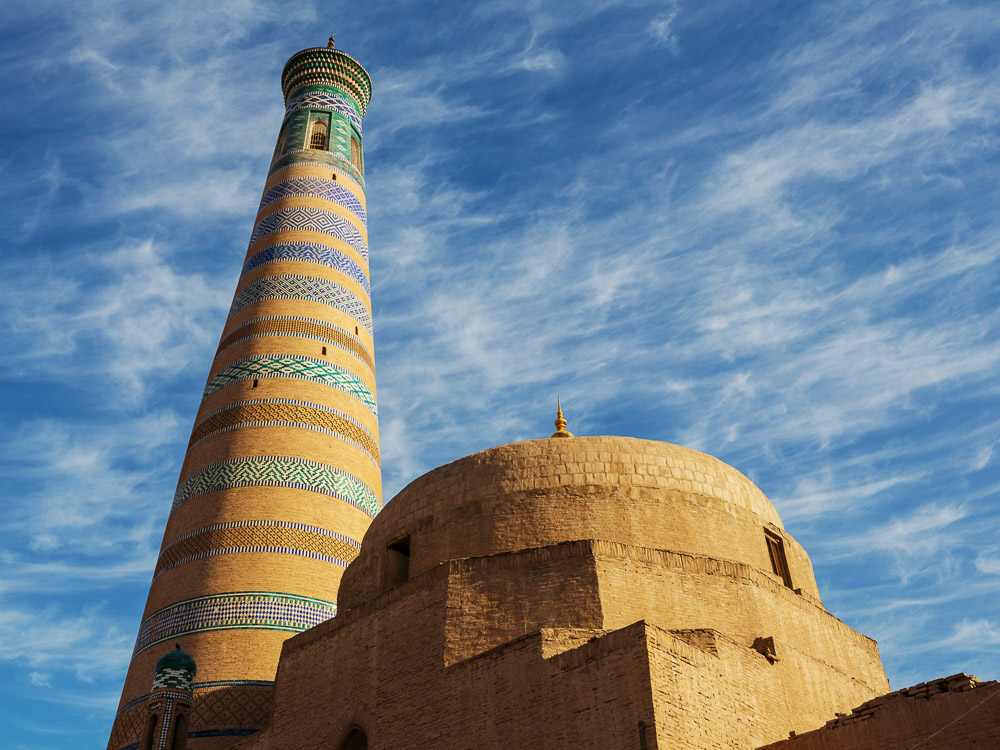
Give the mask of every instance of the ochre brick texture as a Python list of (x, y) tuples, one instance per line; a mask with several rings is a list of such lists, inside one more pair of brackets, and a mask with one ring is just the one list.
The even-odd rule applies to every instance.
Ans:
[[(268, 178), (263, 191), (265, 193), (276, 183), (289, 180), (298, 177), (312, 177), (330, 180), (334, 172), (340, 170), (333, 170), (329, 167), (293, 166), (277, 170), (271, 174)], [(336, 181), (343, 187), (349, 190), (361, 201), (362, 205), (366, 205), (366, 199), (364, 191), (351, 179), (345, 179), (341, 172)]]
[(819, 729), (768, 745), (763, 750), (994, 750), (1000, 747), (1000, 681), (981, 682), (965, 673), (917, 685), (878, 697), (859, 706), (848, 714), (838, 716)]
[(312, 356), (328, 356), (322, 354), (323, 347), (327, 348), (330, 361), (334, 361), (334, 348), (338, 346), (361, 360), (374, 372), (374, 363), (370, 353), (354, 338), (335, 327), (321, 323), (292, 319), (261, 319), (249, 323), (225, 337), (219, 344), (220, 350), (212, 367), (212, 372), (217, 371), (227, 362), (261, 352), (251, 346), (243, 346), (254, 338), (281, 338), (281, 342), (269, 342), (265, 352), (287, 350), (287, 343), (284, 339), (302, 337), (303, 341), (293, 342), (303, 348), (300, 353)]
[[(808, 600), (820, 604), (809, 556), (781, 526), (780, 517), (765, 496), (741, 473), (708, 455), (670, 444), (628, 438), (585, 437), (528, 441), (498, 447), (452, 462), (412, 481), (380, 515), (377, 524), (385, 538), (412, 535), (410, 569), (417, 573), (448, 559), (484, 555), (581, 539), (611, 539), (643, 547), (663, 549), (740, 562), (781, 583), (772, 570), (764, 534), (765, 527), (782, 536), (794, 587)], [(382, 550), (363, 551), (346, 576), (341, 594), (348, 607), (378, 592)]]
[[(807, 556), (786, 532), (769, 501), (739, 472), (701, 453), (662, 443), (605, 437), (530, 441), (491, 449), (434, 470), (405, 488), (370, 525), (358, 557), (346, 570), (340, 586), (338, 616), (285, 642), (279, 666), (270, 728), (238, 744), (244, 750), (282, 750), (309, 746), (337, 748), (354, 726), (365, 729), (369, 748), (676, 748), (683, 750), (752, 749), (820, 725), (830, 716), (888, 690), (875, 643), (844, 625), (822, 608)], [(783, 540), (794, 588), (787, 587), (771, 567), (764, 530)]]

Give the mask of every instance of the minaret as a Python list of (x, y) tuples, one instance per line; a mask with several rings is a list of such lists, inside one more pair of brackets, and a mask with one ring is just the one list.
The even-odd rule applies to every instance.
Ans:
[(286, 63), (281, 80), (286, 109), (241, 274), (195, 421), (110, 740), (109, 750), (140, 747), (153, 694), (149, 689), (158, 657), (179, 637), (198, 665), (187, 743), (188, 748), (219, 748), (261, 728), (267, 719), (276, 667), (284, 639), (334, 616), (340, 578), (382, 502), (362, 148), (362, 120), (371, 95), (371, 79), (357, 60), (334, 48), (332, 35), (327, 47), (302, 50)]

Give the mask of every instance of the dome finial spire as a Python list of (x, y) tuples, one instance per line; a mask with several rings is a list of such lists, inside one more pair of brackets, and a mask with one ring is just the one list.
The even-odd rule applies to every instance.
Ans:
[(550, 436), (553, 438), (558, 438), (575, 437), (572, 433), (566, 430), (567, 424), (568, 424), (563, 415), (561, 408), (561, 399), (557, 396), (557, 417), (554, 424), (557, 429), (555, 433)]
[(327, 45), (328, 48), (333, 49), (335, 48), (335, 32), (332, 32), (329, 38)]

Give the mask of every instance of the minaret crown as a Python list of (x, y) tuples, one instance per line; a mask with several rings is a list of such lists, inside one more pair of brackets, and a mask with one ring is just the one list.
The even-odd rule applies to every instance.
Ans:
[(345, 92), (353, 99), (358, 108), (359, 114), (363, 117), (372, 94), (371, 78), (362, 65), (352, 57), (341, 50), (333, 48), (333, 35), (326, 47), (319, 47), (302, 50), (291, 57), (285, 65), (281, 77), (282, 90), (287, 104), (294, 92), (306, 86), (332, 86)]

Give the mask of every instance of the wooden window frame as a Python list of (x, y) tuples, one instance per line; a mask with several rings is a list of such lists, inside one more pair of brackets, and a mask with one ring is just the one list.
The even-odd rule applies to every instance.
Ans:
[[(310, 112), (306, 137), (306, 150), (328, 151), (330, 146), (331, 124), (329, 116), (322, 113), (314, 113)], [(321, 125), (324, 129), (323, 145), (319, 146), (313, 145), (315, 132), (317, 125)]]
[(770, 561), (772, 566), (772, 570), (783, 582), (785, 586), (791, 589), (793, 586), (782, 537), (778, 534), (765, 528), (764, 531)]

